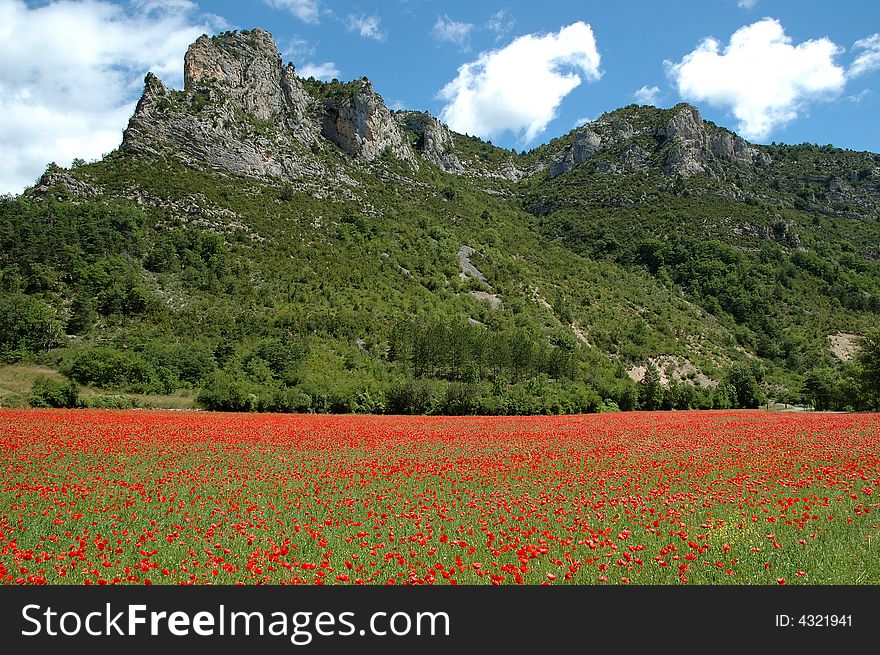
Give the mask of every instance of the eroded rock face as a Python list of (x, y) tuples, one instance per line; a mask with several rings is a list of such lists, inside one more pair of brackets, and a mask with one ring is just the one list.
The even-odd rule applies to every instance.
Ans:
[(347, 153), (363, 161), (371, 161), (387, 150), (413, 167), (418, 168), (414, 154), (401, 129), (379, 95), (375, 91), (367, 78), (363, 78), (357, 83), (358, 87), (350, 97), (342, 99), (329, 99), (324, 102), (325, 113), (322, 128), (323, 136), (336, 144)]
[(202, 36), (188, 48), (184, 60), (184, 91), (192, 92), (203, 86), (215, 86), (240, 105), (244, 111), (262, 120), (269, 120), (281, 114), (286, 108), (284, 91), (282, 87), (282, 62), (273, 38), (268, 32), (260, 29), (235, 33), (228, 33), (213, 37)]
[(211, 168), (250, 176), (292, 178), (305, 175), (320, 175), (323, 171), (321, 166), (304, 152), (303, 141), (294, 130), (269, 131), (270, 126), (281, 126), (296, 120), (293, 115), (285, 115), (263, 125), (243, 114), (239, 104), (226, 98), (214, 87), (200, 87), (195, 91), (178, 94), (171, 92), (152, 74), (147, 75), (144, 92), (123, 136), (123, 149), (143, 154), (174, 157), (188, 165), (206, 165)]
[(702, 173), (712, 176), (723, 176), (730, 164), (746, 167), (770, 164), (769, 157), (738, 136), (704, 122), (696, 108), (683, 104), (675, 108), (672, 117), (658, 128), (643, 123), (636, 125), (618, 117), (603, 117), (576, 130), (574, 142), (551, 156), (548, 173), (551, 178), (562, 174), (587, 161), (591, 171), (607, 173), (629, 173), (656, 167), (669, 177), (688, 177)]
[(259, 29), (200, 37), (189, 47), (184, 60), (184, 92), (169, 91), (155, 75), (148, 74), (142, 97), (124, 135), (123, 148), (147, 154), (173, 156), (189, 164), (206, 164), (211, 168), (253, 176), (290, 178), (326, 175), (327, 171), (317, 155), (331, 141), (360, 161), (370, 161), (387, 151), (417, 169), (419, 163), (402, 129), (365, 77), (357, 83), (354, 93), (319, 101), (307, 92), (292, 63), (284, 67), (275, 42), (268, 32)]
[(461, 174), (466, 170), (455, 153), (452, 135), (448, 128), (437, 119), (427, 112), (417, 112), (409, 111), (396, 113), (396, 117), (399, 123), (412, 132), (418, 137), (416, 148), (423, 158), (449, 173)]
[(551, 178), (562, 174), (591, 158), (602, 149), (602, 138), (587, 126), (578, 129), (575, 139), (571, 146), (565, 149), (560, 156), (550, 163), (548, 174)]
[(30, 192), (31, 197), (38, 198), (42, 198), (49, 194), (50, 190), (54, 187), (59, 186), (66, 188), (69, 194), (76, 198), (87, 198), (94, 197), (99, 195), (99, 190), (67, 173), (63, 171), (45, 172), (34, 187)]
[(769, 163), (769, 158), (736, 135), (725, 131), (711, 130), (705, 125), (696, 107), (685, 105), (678, 110), (670, 121), (657, 131), (657, 136), (667, 143), (672, 144), (663, 166), (664, 173), (671, 176), (689, 177), (701, 173), (713, 174), (718, 171), (722, 163), (731, 163), (743, 166), (751, 166)]
[(325, 174), (324, 169), (306, 148), (320, 139), (317, 123), (308, 116), (315, 101), (306, 93), (291, 64), (284, 68), (271, 35), (261, 29), (200, 38), (190, 46), (185, 57), (184, 92), (170, 91), (152, 72), (146, 76), (144, 92), (123, 136), (123, 149), (146, 154), (174, 157), (189, 165), (206, 165), (211, 168), (249, 176), (290, 178)]

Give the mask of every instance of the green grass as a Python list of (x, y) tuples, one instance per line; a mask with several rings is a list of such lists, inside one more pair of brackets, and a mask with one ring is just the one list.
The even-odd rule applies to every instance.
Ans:
[[(102, 400), (113, 405), (114, 398), (117, 404), (124, 406), (157, 409), (196, 409), (200, 407), (196, 401), (197, 390), (189, 389), (182, 389), (170, 394), (142, 394), (99, 389), (88, 387), (80, 387), (79, 398), (86, 403)], [(0, 408), (22, 408), (28, 406), (28, 399), (33, 383), (37, 378), (46, 377), (55, 380), (65, 380), (64, 376), (55, 369), (37, 364), (12, 364), (0, 366)]]

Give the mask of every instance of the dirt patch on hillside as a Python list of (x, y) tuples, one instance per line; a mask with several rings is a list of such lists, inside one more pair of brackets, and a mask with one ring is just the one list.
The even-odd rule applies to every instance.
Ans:
[[(687, 381), (705, 387), (716, 387), (719, 383), (702, 373), (687, 357), (668, 355), (661, 355), (648, 359), (659, 370), (661, 386), (665, 387), (669, 386), (672, 380), (678, 383)], [(627, 373), (631, 380), (637, 383), (643, 380), (647, 370), (647, 365), (638, 365), (630, 368)]]
[(458, 260), (461, 271), (460, 276), (463, 278), (472, 278), (477, 280), (491, 291), (492, 288), (484, 274), (474, 266), (469, 257), (477, 251), (468, 245), (461, 245), (458, 251)]
[(497, 310), (501, 304), (501, 297), (497, 294), (493, 294), (483, 291), (471, 291), (471, 295), (479, 301), (488, 303), (491, 310)]
[[(589, 341), (587, 335), (580, 326), (576, 323), (572, 323), (570, 326), (571, 329), (576, 338), (588, 347), (592, 347), (592, 345)], [(641, 375), (644, 376), (644, 370)]]
[(831, 351), (835, 356), (844, 361), (848, 361), (852, 359), (859, 348), (859, 342), (860, 336), (852, 333), (839, 332), (835, 334), (828, 335)]

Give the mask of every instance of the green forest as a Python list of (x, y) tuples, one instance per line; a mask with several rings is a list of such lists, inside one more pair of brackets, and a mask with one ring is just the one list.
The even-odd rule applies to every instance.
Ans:
[[(46, 171), (85, 183), (96, 193), (79, 195), (63, 182), (0, 199), (0, 366), (29, 365), (56, 373), (37, 377), (27, 393), (8, 394), (2, 402), (43, 407), (136, 406), (141, 398), (186, 393), (199, 408), (234, 411), (474, 414), (552, 414), (610, 411), (753, 407), (776, 402), (827, 410), (880, 410), (880, 232), (876, 213), (836, 200), (828, 206), (821, 188), (836, 170), (850, 175), (858, 198), (870, 197), (878, 156), (817, 146), (763, 146), (774, 163), (765, 170), (670, 178), (654, 168), (623, 174), (579, 165), (554, 178), (545, 172), (518, 180), (450, 174), (426, 162), (416, 171), (389, 155), (363, 165), (330, 144), (313, 154), (329, 166), (342, 167), (356, 184), (354, 193), (316, 194), (288, 181), (220, 174), (166, 157), (146, 157), (119, 150), (99, 161)], [(474, 138), (455, 135), (455, 151), (490, 170), (513, 160), (527, 167), (566, 139), (518, 155)], [(608, 120), (660, 121), (655, 109), (628, 107)], [(831, 353), (829, 336), (851, 334), (855, 350), (847, 359)], [(464, 245), (480, 278), (461, 265)]]

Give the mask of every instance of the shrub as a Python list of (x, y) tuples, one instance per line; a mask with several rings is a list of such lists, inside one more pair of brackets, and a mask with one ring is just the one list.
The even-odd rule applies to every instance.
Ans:
[(197, 401), (208, 409), (216, 411), (257, 411), (260, 407), (260, 395), (262, 394), (265, 401), (268, 394), (263, 388), (238, 378), (225, 371), (220, 370), (211, 374), (197, 396)]
[(427, 381), (410, 379), (393, 388), (388, 395), (387, 402), (387, 410), (394, 414), (429, 414), (434, 404), (431, 385)]
[(0, 294), (0, 361), (11, 362), (20, 360), (25, 353), (44, 351), (60, 343), (63, 331), (54, 311), (50, 306), (38, 299), (27, 295), (7, 294)]
[(98, 395), (81, 398), (79, 402), (80, 407), (92, 409), (132, 409), (140, 406), (137, 400), (129, 396), (117, 394), (111, 395)]
[(442, 413), (448, 415), (471, 415), (477, 413), (481, 405), (481, 390), (476, 384), (460, 382), (453, 382), (447, 386), (441, 408)]
[(34, 381), (30, 392), (29, 403), (31, 407), (40, 408), (74, 408), (78, 406), (78, 386), (71, 380), (55, 380), (42, 376)]
[(312, 409), (312, 399), (310, 395), (297, 387), (281, 387), (273, 393), (270, 400), (263, 409), (274, 412), (293, 413), (309, 413)]
[(108, 389), (130, 388), (145, 392), (155, 391), (158, 380), (158, 375), (155, 369), (148, 365), (139, 354), (120, 351), (112, 348), (97, 347), (83, 350), (75, 353), (61, 365), (61, 373), (81, 384)]

